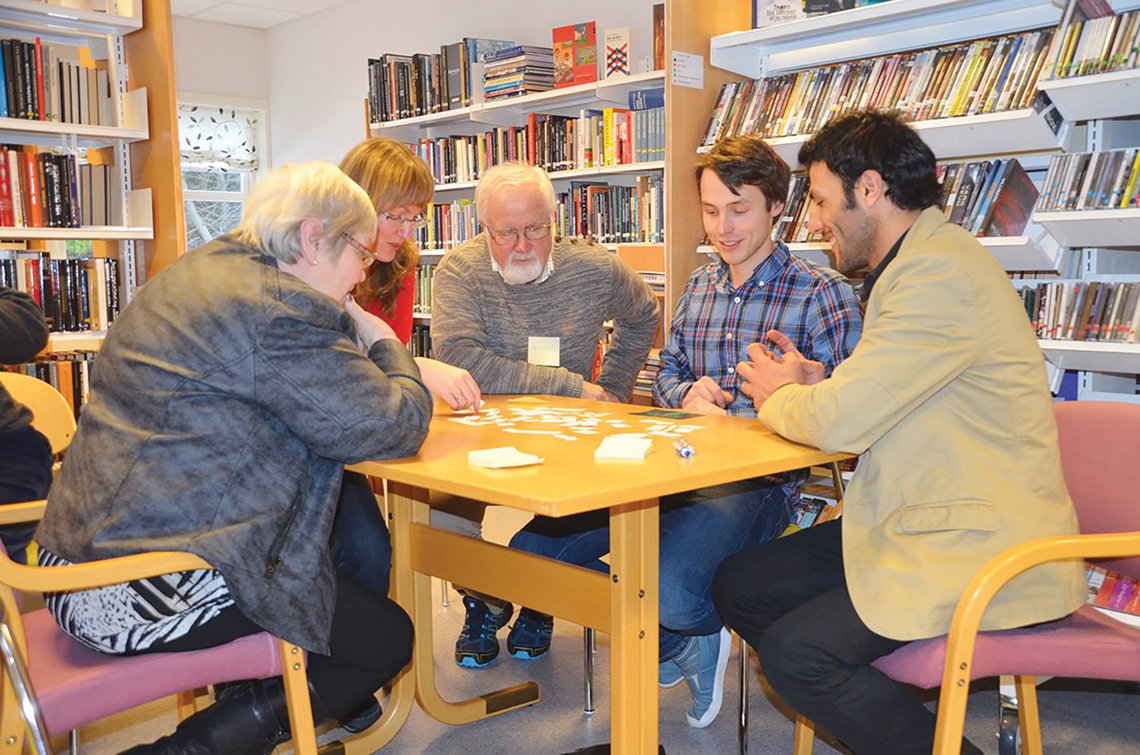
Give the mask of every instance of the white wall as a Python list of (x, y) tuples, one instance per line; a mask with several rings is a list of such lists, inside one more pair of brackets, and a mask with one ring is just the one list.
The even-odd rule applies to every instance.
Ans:
[(521, 44), (551, 45), (551, 28), (595, 20), (599, 47), (606, 28), (631, 27), (631, 70), (637, 71), (636, 62), (652, 52), (652, 0), (582, 0), (572, 3), (557, 3), (541, 0), (482, 0), (473, 3), (456, 0), (417, 0), (413, 2), (358, 0), (267, 30), (272, 163), (276, 165), (319, 158), (337, 162), (355, 144), (366, 136), (364, 101), (367, 95), (367, 60), (387, 52), (402, 54), (438, 52), (440, 45), (459, 41), (464, 37), (508, 39)]
[(270, 99), (270, 78), (267, 60), (268, 36), (264, 30), (179, 17), (173, 19), (175, 83), (177, 92), (266, 101)]

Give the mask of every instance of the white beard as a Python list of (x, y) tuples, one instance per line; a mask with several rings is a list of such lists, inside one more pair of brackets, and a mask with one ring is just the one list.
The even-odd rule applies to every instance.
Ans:
[(522, 255), (516, 252), (511, 252), (506, 264), (502, 268), (502, 279), (509, 285), (517, 285), (529, 283), (540, 277), (544, 269), (543, 265), (534, 254)]

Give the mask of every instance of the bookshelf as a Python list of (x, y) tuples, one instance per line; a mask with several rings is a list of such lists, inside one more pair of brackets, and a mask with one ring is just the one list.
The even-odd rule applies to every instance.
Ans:
[[(117, 224), (77, 227), (0, 227), (0, 239), (27, 242), (32, 251), (54, 244), (53, 258), (60, 249), (59, 242), (93, 240), (95, 256), (118, 259), (119, 299), (124, 305), (146, 277), (175, 259), (182, 250), (182, 210), (173, 82), (173, 48), (169, 0), (113, 0), (108, 13), (92, 10), (80, 0), (68, 0), (67, 6), (29, 0), (6, 0), (0, 8), (0, 37), (51, 44), (72, 52), (86, 48), (108, 76), (111, 122), (97, 125), (0, 117), (0, 144), (37, 147), (74, 155), (80, 149), (101, 151), (91, 162), (108, 165), (110, 193), (107, 202), (115, 208)], [(106, 333), (100, 331), (51, 333), (46, 353), (97, 350)], [(164, 162), (155, 159), (162, 154), (174, 157)]]

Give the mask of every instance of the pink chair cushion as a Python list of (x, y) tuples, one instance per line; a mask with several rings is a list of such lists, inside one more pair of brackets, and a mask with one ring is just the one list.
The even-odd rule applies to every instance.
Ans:
[(28, 664), (34, 690), (40, 702), (49, 733), (55, 736), (108, 716), (169, 695), (219, 682), (276, 676), (282, 673), (276, 638), (266, 632), (248, 636), (215, 648), (177, 653), (160, 653), (129, 657), (110, 656), (91, 651), (62, 632), (47, 610), (43, 609), (22, 616), (28, 647)]
[[(1058, 621), (1032, 627), (979, 634), (976, 642), (971, 679), (1011, 674), (1134, 681), (1140, 679), (1140, 630), (1111, 618), (1091, 607), (1085, 606), (1072, 615)], [(895, 680), (927, 689), (941, 685), (946, 647), (946, 637), (913, 642), (874, 662), (874, 666)]]

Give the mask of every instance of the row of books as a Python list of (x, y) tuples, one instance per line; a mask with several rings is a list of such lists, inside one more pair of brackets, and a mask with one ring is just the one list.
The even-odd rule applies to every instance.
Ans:
[(0, 287), (9, 287), (29, 294), (41, 308), (51, 330), (57, 332), (103, 331), (110, 327), (120, 311), (118, 260), (105, 258), (71, 259), (53, 259), (44, 253), (2, 251), (0, 261)]
[(424, 211), (430, 222), (426, 227), (416, 230), (414, 239), (417, 246), (424, 250), (441, 250), (453, 248), (476, 236), (480, 232), (473, 200), (464, 198), (448, 203), (430, 203)]
[(1021, 288), (1019, 292), (1033, 328), (1039, 338), (1053, 340), (1098, 341), (1113, 342), (1137, 342), (1140, 331), (1140, 282), (1056, 281)]
[(1018, 160), (1012, 158), (984, 161), (938, 165), (938, 176), (943, 189), (942, 208), (950, 221), (978, 236), (995, 237), (1020, 235), (1028, 223), (1039, 194), (1038, 190)]
[(557, 194), (556, 228), (559, 235), (584, 237), (603, 244), (658, 242), (664, 241), (663, 179), (658, 176), (638, 176), (634, 187), (608, 185), (592, 182), (572, 181), (568, 192)]
[(109, 166), (79, 163), (75, 155), (44, 151), (29, 147), (0, 147), (0, 227), (25, 228), (70, 228), (111, 225), (118, 206), (117, 196), (112, 190), (112, 173)]
[(1086, 576), (1089, 589), (1088, 604), (1119, 612), (1140, 616), (1140, 590), (1135, 579), (1104, 568), (1098, 565), (1086, 564)]
[(58, 352), (43, 355), (34, 362), (15, 366), (7, 369), (39, 379), (50, 384), (65, 398), (77, 421), (83, 408), (90, 396), (90, 386), (91, 366), (96, 354), (89, 351), (75, 351), (73, 352)]
[[(708, 123), (702, 143), (708, 146), (729, 135), (752, 134), (770, 138), (813, 133), (833, 116), (857, 108), (888, 108), (896, 110), (909, 122), (1021, 109), (1033, 105), (1039, 78), (1047, 56), (1053, 30), (1042, 30), (856, 61), (745, 82), (725, 83)], [(1036, 105), (1044, 111), (1045, 102)]]
[(653, 348), (649, 353), (645, 363), (635, 379), (635, 390), (644, 392), (648, 394), (652, 394), (654, 385), (661, 366), (660, 353), (659, 348)]
[(414, 357), (431, 357), (431, 344), (430, 327), (426, 325), (414, 324), (408, 346), (409, 350)]
[(1044, 179), (1043, 190), (1035, 208), (1039, 211), (1063, 211), (1109, 209), (1123, 209), (1140, 207), (1140, 149), (1126, 149), (1101, 152), (1072, 153), (1054, 156)]
[(473, 135), (421, 138), (415, 146), (416, 152), (428, 165), (438, 185), (477, 181), (489, 167), (508, 161), (522, 160), (551, 172), (650, 162), (664, 159), (665, 139), (664, 109), (633, 110), (608, 108), (604, 110), (582, 110), (579, 117), (530, 113), (527, 126), (497, 128)]
[(431, 314), (432, 288), (432, 281), (435, 264), (422, 264), (417, 266), (416, 272), (413, 313), (422, 314)]
[(0, 117), (91, 125), (115, 126), (109, 75), (106, 68), (97, 66), (91, 58), (88, 48), (44, 43), (37, 37), (32, 41), (17, 39), (0, 39)]
[(493, 101), (551, 90), (555, 88), (553, 51), (549, 48), (529, 45), (519, 45), (514, 47), (488, 54), (484, 61), (484, 96), (486, 101)]
[(472, 65), (482, 62), (489, 53), (514, 47), (514, 43), (506, 40), (465, 38), (459, 42), (441, 46), (439, 53), (419, 53), (409, 56), (389, 53), (368, 61), (369, 93), (368, 97), (370, 121), (376, 123), (446, 111), (472, 105), (473, 89), (482, 86), (482, 81), (472, 81)]
[[(1098, 12), (1105, 14), (1098, 17), (1086, 17), (1083, 12), (1077, 17), (1064, 21), (1057, 36), (1056, 51), (1052, 65), (1046, 73), (1049, 78), (1060, 79), (1135, 68), (1140, 64), (1140, 11), (1133, 11), (1121, 14), (1114, 14), (1109, 6), (1103, 3)], [(1070, 6), (1080, 6), (1076, 2)]]

